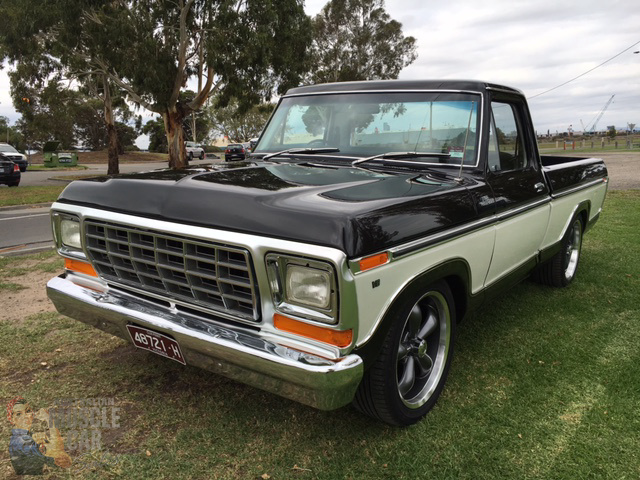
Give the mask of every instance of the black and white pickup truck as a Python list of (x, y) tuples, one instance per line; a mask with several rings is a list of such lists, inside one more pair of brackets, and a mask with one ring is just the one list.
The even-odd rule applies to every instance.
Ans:
[(51, 208), (57, 249), (66, 260), (64, 273), (48, 282), (48, 294), (61, 313), (128, 340), (139, 347), (184, 364), (195, 365), (321, 409), (334, 409), (352, 402), (360, 411), (394, 425), (414, 424), (434, 405), (444, 385), (452, 358), (456, 328), (469, 313), (503, 289), (529, 276), (555, 287), (566, 286), (576, 277), (583, 235), (599, 218), (607, 188), (608, 173), (602, 160), (540, 156), (526, 101), (522, 93), (509, 87), (472, 81), (380, 81), (329, 84), (295, 88), (285, 95), (266, 126), (251, 157), (241, 162), (73, 181)]

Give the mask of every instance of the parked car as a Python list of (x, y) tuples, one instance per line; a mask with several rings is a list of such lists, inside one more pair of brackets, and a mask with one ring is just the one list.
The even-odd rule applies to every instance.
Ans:
[(258, 138), (252, 138), (251, 140), (250, 138), (249, 145), (250, 149), (252, 152), (254, 151), (256, 146), (258, 142)]
[(225, 161), (242, 160), (246, 159), (247, 153), (247, 149), (244, 144), (229, 144), (225, 150)]
[(12, 161), (18, 165), (21, 172), (27, 171), (28, 164), (27, 157), (23, 154), (17, 151), (14, 147), (7, 143), (0, 143), (0, 153), (2, 153)]
[(188, 160), (193, 160), (194, 158), (205, 159), (205, 152), (203, 148), (194, 142), (188, 141), (184, 143), (187, 152)]
[(0, 184), (5, 184), (11, 187), (16, 187), (19, 185), (21, 178), (20, 168), (18, 164), (14, 162), (4, 153), (0, 153)]
[[(551, 287), (565, 287), (577, 277), (583, 236), (599, 219), (608, 185), (608, 171), (602, 159), (539, 155), (526, 97), (516, 89), (483, 81), (361, 81), (299, 87), (282, 96), (249, 163), (217, 165), (216, 169), (169, 170), (144, 174), (111, 177), (106, 183), (88, 179), (71, 182), (50, 209), (58, 252), (66, 258), (65, 272), (48, 281), (48, 293), (59, 312), (129, 341), (139, 348), (183, 364), (194, 365), (327, 411), (353, 402), (359, 411), (395, 426), (416, 423), (434, 406), (444, 387), (455, 350), (456, 333), (470, 313), (529, 276)], [(549, 335), (559, 320), (550, 312), (539, 312), (548, 317)]]

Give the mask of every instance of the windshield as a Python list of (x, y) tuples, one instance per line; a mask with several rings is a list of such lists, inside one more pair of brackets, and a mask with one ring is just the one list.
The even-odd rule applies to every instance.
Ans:
[(10, 145), (6, 144), (2, 145), (0, 145), (0, 152), (5, 152), (18, 153), (16, 149)]
[(464, 158), (464, 165), (476, 165), (479, 118), (480, 95), (473, 94), (436, 92), (432, 93), (411, 92), (387, 93), (353, 93), (300, 96), (284, 98), (266, 128), (254, 153), (270, 153), (296, 148), (336, 147), (341, 151), (330, 156), (365, 157), (392, 152), (414, 152), (448, 154), (439, 158), (427, 157), (414, 160), (426, 163), (446, 163), (459, 165)]

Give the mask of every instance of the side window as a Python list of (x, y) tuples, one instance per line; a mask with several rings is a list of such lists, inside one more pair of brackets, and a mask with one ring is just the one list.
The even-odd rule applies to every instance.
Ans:
[(489, 150), (488, 157), (489, 169), (492, 171), (503, 171), (523, 169), (527, 167), (529, 163), (524, 146), (524, 141), (521, 127), (518, 122), (514, 106), (508, 103), (492, 102), (492, 120), (490, 128)]

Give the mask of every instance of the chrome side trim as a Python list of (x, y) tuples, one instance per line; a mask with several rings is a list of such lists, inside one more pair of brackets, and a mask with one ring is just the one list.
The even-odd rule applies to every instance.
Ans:
[(131, 323), (171, 336), (178, 342), (187, 363), (299, 402), (324, 410), (331, 410), (345, 405), (351, 401), (363, 375), (363, 361), (358, 355), (352, 354), (333, 361), (294, 349), (262, 337), (256, 332), (203, 322), (196, 317), (179, 313), (148, 302), (141, 302), (133, 297), (112, 292), (98, 292), (78, 285), (61, 276), (50, 280), (47, 285), (47, 293), (60, 313), (124, 339), (131, 342), (126, 326)]
[(546, 204), (550, 202), (551, 198), (545, 195), (545, 198), (538, 200), (532, 202), (521, 206), (511, 210), (501, 213), (497, 215), (497, 221), (503, 221), (512, 217)]
[(557, 192), (554, 192), (550, 195), (554, 198), (560, 198), (567, 195), (574, 193), (581, 190), (587, 189), (593, 186), (604, 183), (608, 183), (608, 177), (604, 177), (581, 185)]
[[(410, 253), (414, 253), (419, 251), (472, 232), (479, 229), (492, 225), (541, 206), (545, 205), (551, 201), (551, 198), (545, 197), (544, 199), (538, 200), (501, 214), (492, 216), (466, 224), (397, 246), (377, 253), (378, 254), (386, 252), (390, 254), (390, 261), (401, 257)], [(376, 253), (349, 260), (349, 264), (350, 268), (354, 274), (360, 273), (359, 263), (362, 259), (376, 254)]]
[(543, 166), (543, 171), (548, 172), (553, 171), (560, 170), (576, 166), (581, 166), (594, 164), (603, 162), (603, 160), (599, 158), (589, 158), (549, 166)]
[(496, 215), (492, 216), (451, 229), (441, 232), (389, 249), (391, 256), (391, 260), (420, 250), (469, 233), (475, 230), (494, 224), (496, 221)]

